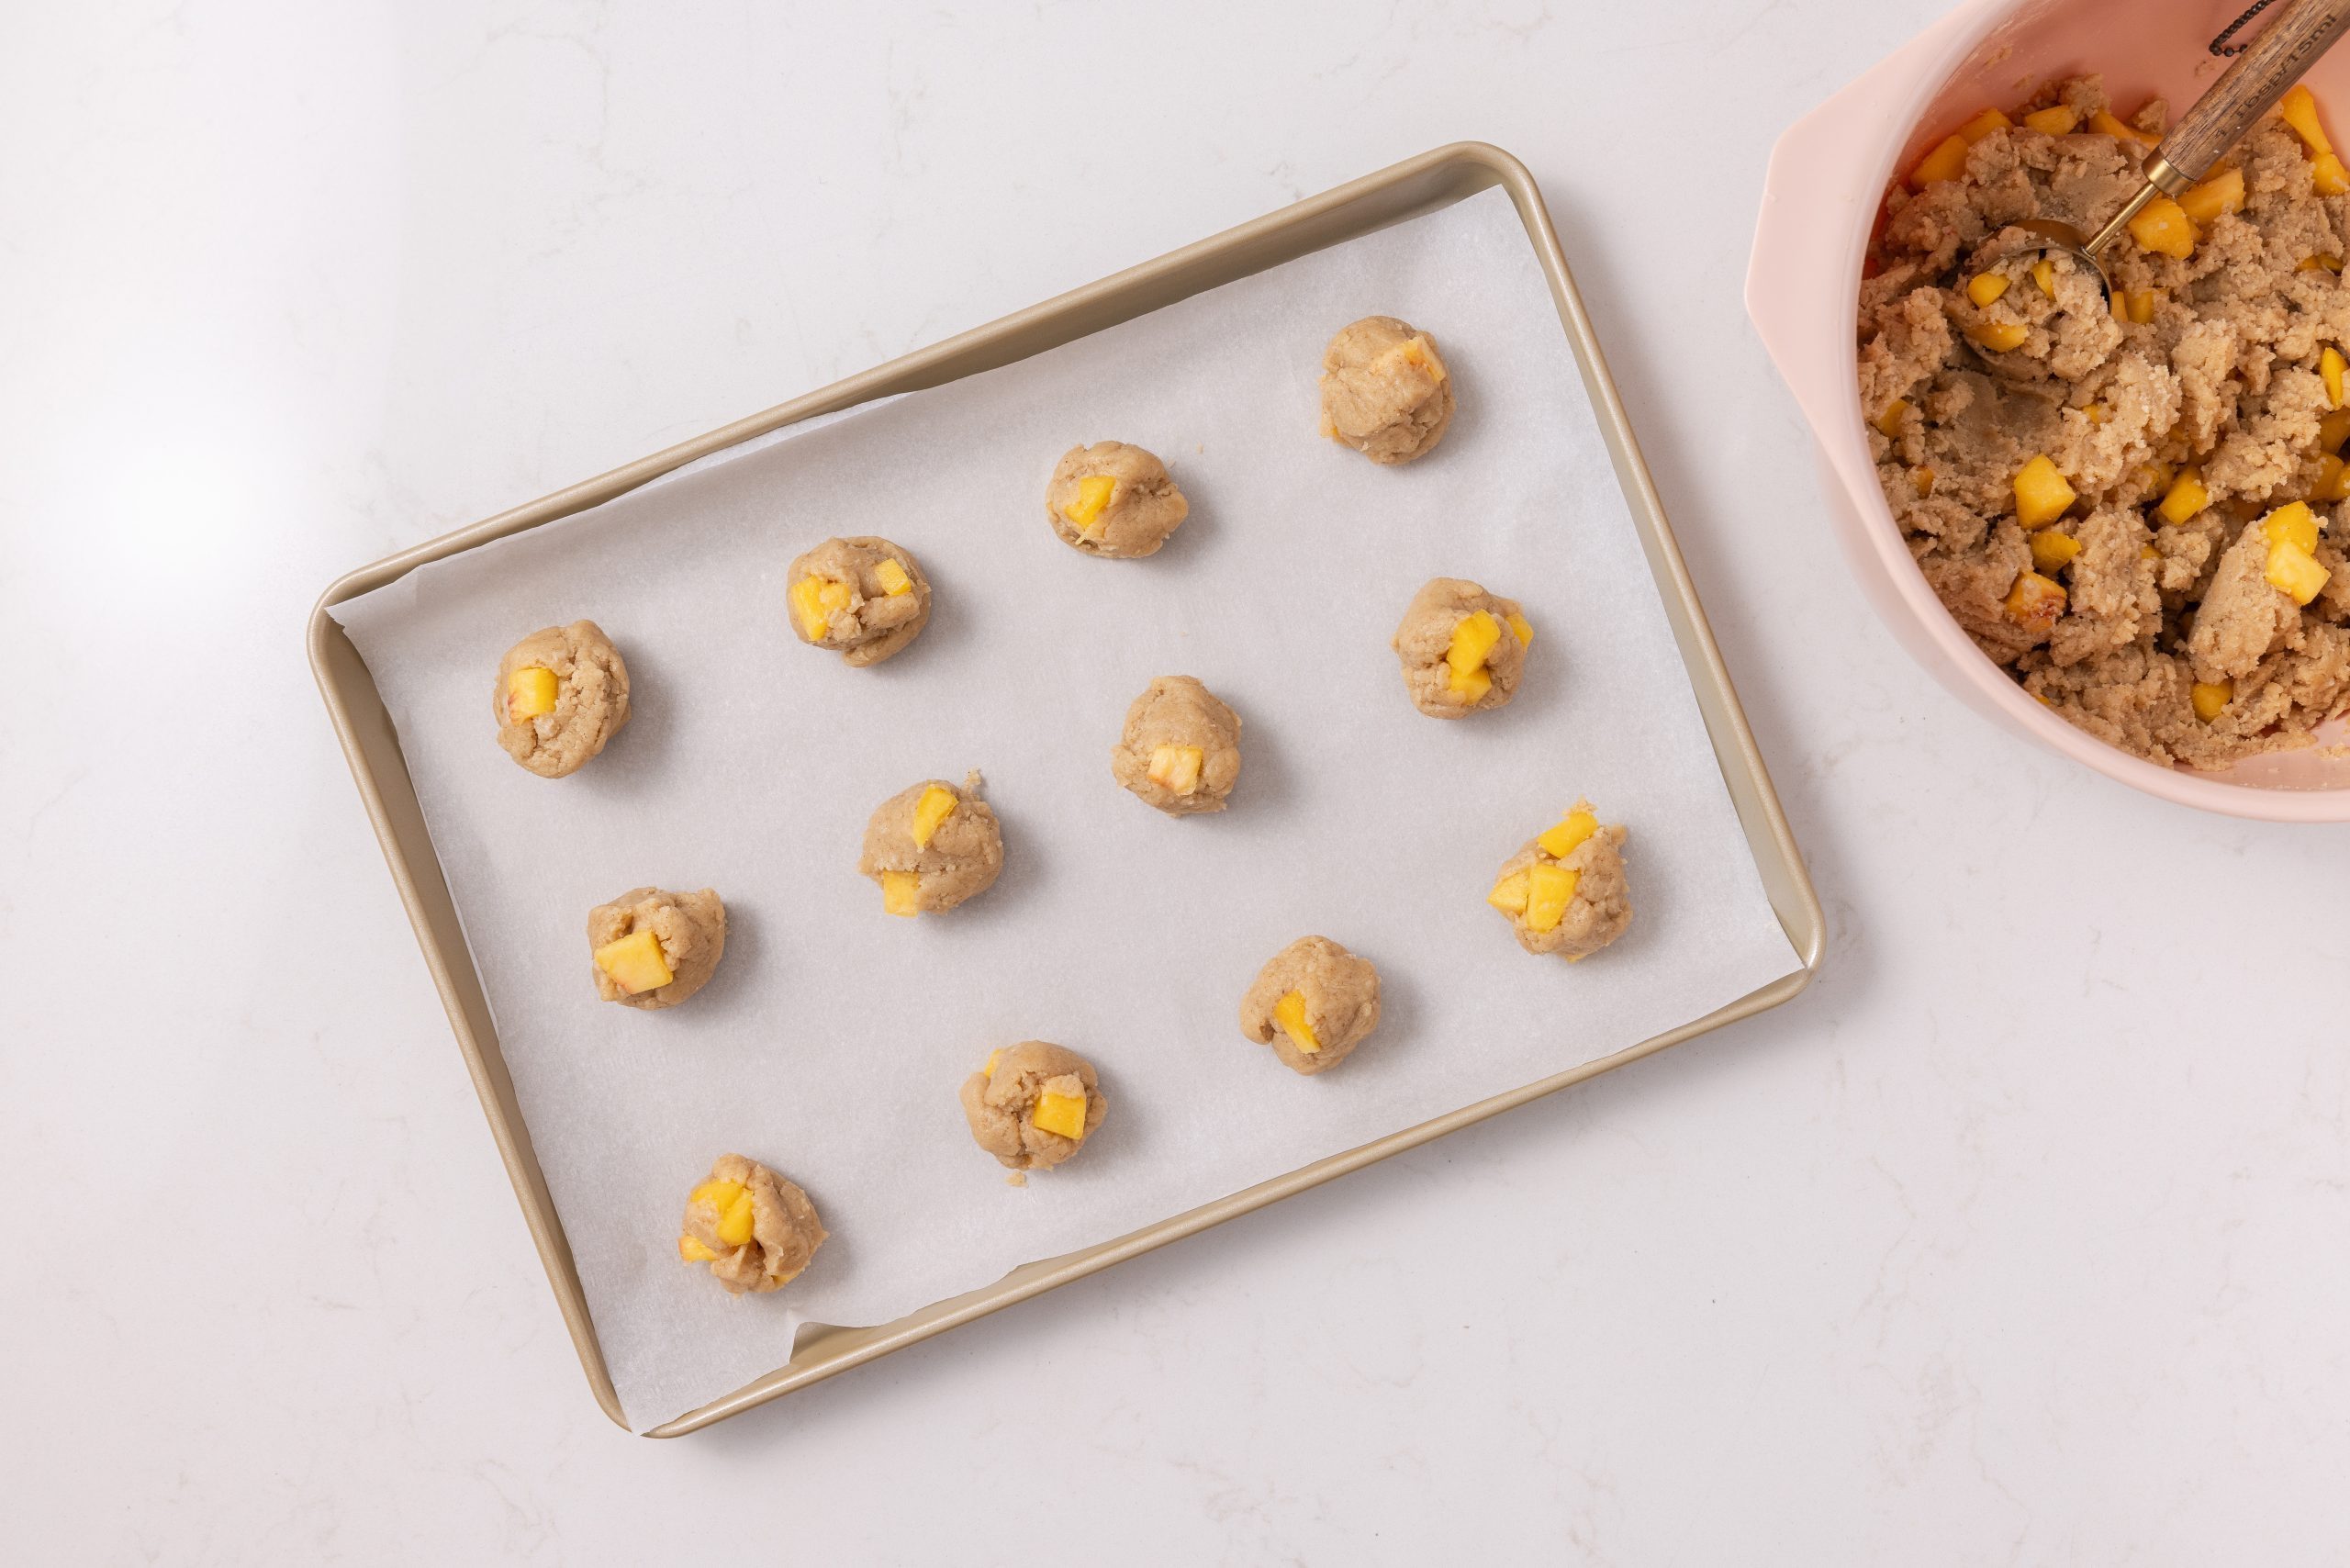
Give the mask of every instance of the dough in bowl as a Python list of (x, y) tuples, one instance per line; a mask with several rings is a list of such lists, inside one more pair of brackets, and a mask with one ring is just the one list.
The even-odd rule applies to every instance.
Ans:
[(1517, 601), (1491, 594), (1475, 582), (1440, 577), (1426, 584), (1412, 599), (1393, 640), (1408, 695), (1420, 712), (1447, 720), (1505, 705), (1515, 696), (1534, 633)]
[(629, 676), (618, 650), (595, 622), (582, 620), (533, 632), (509, 650), (500, 662), (494, 700), (498, 743), (518, 764), (543, 778), (559, 778), (570, 774), (598, 755), (630, 717)]
[(1141, 447), (1110, 440), (1069, 450), (1058, 463), (1047, 484), (1046, 514), (1058, 537), (1080, 552), (1110, 558), (1138, 558), (1156, 554), (1188, 517), (1188, 502), (1159, 458)]
[(1002, 868), (1003, 849), (998, 819), (978, 794), (979, 776), (974, 772), (960, 788), (934, 779), (914, 784), (892, 796), (873, 812), (864, 837), (858, 870), (880, 885), (887, 913), (908, 916), (948, 911), (991, 887)]
[(791, 624), (800, 640), (813, 646), (839, 652), (845, 662), (859, 668), (882, 662), (906, 648), (924, 629), (931, 614), (931, 586), (912, 554), (878, 536), (831, 538), (796, 558), (789, 567), (786, 589)]
[(1375, 966), (1329, 938), (1310, 935), (1291, 944), (1269, 960), (1245, 994), (1238, 1012), (1242, 1032), (1250, 1039), (1270, 1046), (1283, 1065), (1303, 1075), (1318, 1074), (1343, 1062), (1375, 1028), (1380, 1019), (1380, 980)]
[(1502, 866), (1487, 902), (1508, 918), (1519, 945), (1528, 953), (1555, 955), (1575, 962), (1614, 943), (1628, 928), (1632, 914), (1621, 847), (1628, 834), (1623, 825), (1601, 825), (1589, 801), (1579, 800), (1558, 824), (1526, 844)]
[(1176, 816), (1224, 811), (1240, 771), (1240, 719), (1194, 677), (1158, 677), (1131, 705), (1112, 757), (1113, 775), (1123, 787), (1162, 812)]
[(686, 1001), (708, 982), (723, 955), (727, 913), (718, 893), (707, 888), (692, 892), (675, 892), (649, 886), (633, 889), (590, 911), (587, 925), (599, 997), (644, 1010), (664, 1009)]
[(1017, 1170), (1050, 1168), (1073, 1158), (1107, 1114), (1094, 1066), (1077, 1053), (1055, 1044), (1030, 1039), (998, 1051), (962, 1084), (958, 1095), (975, 1142), (1005, 1167)]
[(732, 1294), (764, 1294), (781, 1288), (803, 1271), (827, 1236), (812, 1203), (801, 1188), (765, 1166), (731, 1152), (717, 1159), (707, 1180), (693, 1190), (686, 1205), (677, 1249), (681, 1261), (708, 1264), (711, 1274)]
[(1386, 465), (1407, 463), (1428, 454), (1444, 436), (1456, 408), (1452, 378), (1431, 337), (1396, 318), (1372, 315), (1346, 326), (1327, 343), (1320, 386), (1323, 433)]

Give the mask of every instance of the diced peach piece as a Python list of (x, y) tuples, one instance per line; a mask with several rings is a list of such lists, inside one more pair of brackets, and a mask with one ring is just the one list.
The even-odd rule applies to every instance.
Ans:
[(1979, 345), (1993, 352), (2009, 352), (2022, 345), (2030, 337), (2030, 327), (2020, 322), (1985, 320), (1968, 328), (1966, 335)]
[(1083, 1095), (1070, 1095), (1048, 1091), (1040, 1094), (1031, 1115), (1032, 1124), (1042, 1130), (1074, 1140), (1080, 1140), (1085, 1135), (1087, 1102)]
[(509, 722), (517, 722), (555, 711), (559, 689), (558, 678), (551, 669), (540, 666), (528, 666), (514, 671), (508, 681), (507, 710)]
[(1930, 498), (1932, 493), (1935, 482), (1935, 472), (1930, 466), (1921, 465), (1911, 472), (1912, 487), (1920, 498)]
[(2199, 720), (2206, 723), (2213, 722), (2232, 701), (2233, 694), (2232, 680), (2223, 680), (2217, 683), (2196, 682), (2191, 686), (2190, 698), (2192, 708)]
[(722, 1244), (731, 1248), (743, 1246), (752, 1239), (755, 1224), (754, 1194), (744, 1189), (725, 1207), (715, 1227), (715, 1234)]
[(2210, 503), (2210, 493), (2201, 479), (2199, 468), (2190, 465), (2179, 470), (2160, 504), (2159, 510), (2165, 521), (2175, 526), (2182, 524), (2201, 511)]
[(2337, 274), (2343, 272), (2344, 263), (2342, 257), (2329, 253), (2314, 253), (2302, 259), (2297, 265), (2296, 272), (2323, 271)]
[(912, 916), (919, 914), (919, 874), (912, 871), (884, 870), (880, 876), (885, 913), (892, 915)]
[(1147, 769), (1148, 779), (1177, 795), (1189, 795), (1197, 789), (1202, 770), (1204, 751), (1201, 747), (1165, 745), (1154, 748)]
[(1077, 498), (1063, 509), (1063, 515), (1082, 532), (1091, 530), (1109, 504), (1115, 489), (1115, 478), (1106, 476), (1090, 476), (1079, 480)]
[(1976, 275), (1968, 281), (1965, 290), (1970, 299), (1978, 307), (1988, 307), (2004, 295), (2011, 286), (2011, 280), (1999, 273), (1986, 272)]
[(2017, 501), (2018, 521), (2027, 530), (2041, 528), (2061, 517), (2076, 498), (2076, 493), (2046, 454), (2036, 454), (2019, 470), (2011, 483)]
[(2079, 123), (2078, 112), (2062, 104), (2025, 114), (2022, 118), (2022, 124), (2029, 129), (2052, 136), (2069, 135)]
[(1522, 613), (1514, 611), (1506, 615), (1506, 622), (1522, 647), (1530, 647), (1534, 633), (1530, 623)]
[(2320, 472), (2311, 490), (2311, 500), (2330, 504), (2350, 498), (2350, 487), (2345, 487), (2345, 478), (2350, 478), (2350, 468), (2337, 454), (2328, 453), (2321, 458)]
[(2176, 200), (2159, 195), (2129, 221), (2128, 228), (2134, 240), (2147, 251), (2181, 259), (2190, 256), (2199, 237), (2195, 226)]
[(926, 847), (939, 827), (956, 810), (959, 800), (952, 790), (933, 783), (918, 799), (913, 810), (911, 826), (912, 836), (918, 849)]
[(1938, 144), (1919, 160), (1908, 177), (1908, 183), (1914, 189), (1922, 190), (1931, 183), (1958, 179), (1964, 173), (1968, 144), (1964, 137), (1953, 134)]
[(1292, 990), (1281, 996), (1274, 1007), (1274, 1018), (1300, 1051), (1313, 1053), (1321, 1049), (1320, 1043), (1307, 1018), (1305, 1002), (1301, 991)]
[(2050, 528), (2030, 534), (2029, 543), (2035, 571), (2052, 577), (2079, 554), (2083, 547), (2080, 541), (2058, 529)]
[(2311, 168), (2313, 185), (2316, 194), (2324, 196), (2339, 196), (2350, 191), (2350, 170), (2346, 170), (2341, 159), (2331, 151), (2321, 155), (2312, 161)]
[(681, 1260), (688, 1262), (707, 1262), (716, 1259), (718, 1254), (689, 1234), (681, 1234), (677, 1240), (677, 1249)]
[(834, 579), (811, 576), (801, 578), (792, 585), (789, 594), (792, 609), (805, 636), (811, 641), (820, 641), (828, 634), (830, 616), (834, 611), (847, 608), (853, 597), (852, 586)]
[(1522, 913), (1527, 906), (1528, 892), (1527, 872), (1520, 870), (1501, 878), (1488, 894), (1487, 902), (1494, 907), (1510, 914)]
[(2223, 214), (2236, 213), (2243, 208), (2245, 197), (2244, 179), (2241, 169), (2231, 168), (2214, 174), (2183, 193), (2177, 199), (2179, 207), (2190, 220), (2199, 226), (2207, 226)]
[(2300, 605), (2307, 606), (2323, 588), (2330, 578), (2330, 572), (2308, 552), (2289, 540), (2271, 543), (2266, 572), (2266, 580)]
[(2151, 324), (2157, 297), (2156, 290), (2127, 290), (2126, 298), (2129, 319), (2132, 324)]
[(889, 597), (899, 597), (912, 591), (912, 580), (903, 566), (893, 557), (885, 557), (875, 566), (875, 576)]
[(1957, 133), (1969, 146), (1998, 130), (2012, 129), (2014, 122), (1996, 107), (1986, 107), (1959, 128)]
[(1557, 927), (1573, 897), (1581, 877), (1578, 871), (1539, 861), (1528, 868), (1528, 902), (1522, 916), (1527, 928), (1539, 934)]
[(2344, 380), (2345, 366), (2344, 357), (2336, 347), (2329, 344), (2321, 352), (2320, 373), (2327, 395), (2329, 409), (2338, 409), (2343, 407)]
[(1563, 859), (1595, 833), (1598, 825), (1595, 815), (1590, 811), (1577, 810), (1569, 812), (1560, 823), (1539, 836), (1537, 842), (1540, 848), (1553, 858)]
[(2053, 294), (2053, 263), (2044, 256), (2033, 263), (2031, 272), (2034, 281), (2042, 293), (2052, 297)]
[(1889, 439), (1897, 439), (1900, 435), (1904, 417), (1910, 406), (1906, 398), (1895, 398), (1871, 421), (1874, 429)]
[(641, 927), (594, 950), (593, 961), (620, 989), (631, 995), (639, 994), (670, 984), (674, 976), (655, 933), (648, 927)]
[(2003, 603), (2009, 619), (2028, 630), (2043, 633), (2053, 628), (2063, 613), (2068, 599), (2065, 588), (2053, 579), (2031, 570), (2020, 574)]
[(2281, 543), (2289, 543), (2305, 554), (2313, 553), (2319, 537), (2319, 522), (2310, 507), (2298, 501), (2279, 507), (2266, 517), (2262, 524), (2264, 536), (2272, 545)]
[(1447, 654), (1451, 690), (1476, 701), (1490, 689), (1491, 679), (1483, 666), (1503, 634), (1503, 624), (1490, 611), (1480, 610), (1464, 618), (1455, 627)]
[(2151, 146), (2157, 139), (2112, 115), (2109, 111), (2101, 109), (2091, 115), (2089, 125), (2091, 131)]
[(2322, 415), (2320, 421), (2320, 446), (2322, 451), (2338, 452), (2350, 438), (2350, 408)]
[(2332, 155), (2333, 151), (2322, 126), (2314, 95), (2305, 84), (2297, 84), (2284, 94), (2277, 106), (2279, 115), (2302, 140), (2310, 152), (2318, 157)]

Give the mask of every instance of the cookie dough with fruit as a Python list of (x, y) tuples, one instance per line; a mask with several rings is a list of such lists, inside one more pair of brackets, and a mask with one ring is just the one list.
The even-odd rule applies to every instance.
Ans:
[(1240, 1029), (1249, 1039), (1270, 1046), (1283, 1065), (1304, 1076), (1320, 1073), (1341, 1063), (1377, 1026), (1381, 1011), (1379, 977), (1374, 965), (1325, 936), (1308, 935), (1288, 945), (1264, 966), (1243, 997), (1239, 1011)]
[(1353, 322), (1336, 334), (1326, 348), (1320, 388), (1324, 433), (1385, 465), (1416, 460), (1432, 450), (1443, 437), (1455, 410), (1454, 388), (1447, 367), (1431, 337), (1393, 316), (1371, 316)]
[(730, 1152), (714, 1161), (708, 1179), (689, 1193), (677, 1246), (681, 1261), (708, 1264), (711, 1274), (732, 1294), (763, 1294), (778, 1289), (799, 1275), (828, 1236), (804, 1190), (763, 1165)]
[(1030, 1040), (991, 1053), (984, 1066), (963, 1082), (958, 1094), (975, 1142), (1005, 1167), (1017, 1170), (1047, 1169), (1073, 1158), (1103, 1120), (1107, 1105), (1093, 1065), (1078, 1054), (1053, 1043)]
[(671, 1007), (688, 999), (709, 981), (723, 954), (727, 914), (718, 893), (707, 888), (692, 892), (675, 892), (649, 886), (633, 889), (589, 912), (588, 926), (596, 987), (601, 999), (648, 1011)]
[(1534, 633), (1517, 601), (1491, 594), (1475, 582), (1440, 577), (1427, 583), (1412, 599), (1393, 640), (1409, 698), (1420, 712), (1447, 720), (1507, 704), (1516, 690)]
[(1240, 771), (1240, 719), (1194, 677), (1158, 677), (1129, 708), (1123, 731), (1112, 752), (1112, 771), (1120, 785), (1162, 812), (1177, 816), (1224, 811)]
[(979, 775), (971, 774), (960, 789), (935, 779), (914, 784), (892, 796), (873, 812), (865, 834), (858, 870), (880, 885), (885, 913), (907, 916), (949, 911), (994, 884), (1004, 859), (1000, 825), (990, 808), (978, 796)]
[(1080, 552), (1110, 558), (1141, 558), (1156, 553), (1188, 517), (1188, 502), (1158, 457), (1140, 447), (1111, 440), (1072, 449), (1060, 458), (1047, 484), (1046, 515), (1057, 535)]
[(1579, 800), (1559, 823), (1530, 840), (1503, 865), (1487, 902), (1508, 918), (1520, 946), (1531, 954), (1553, 954), (1575, 962), (1610, 945), (1622, 935), (1633, 918), (1621, 849), (1627, 834), (1621, 824), (1601, 825), (1589, 801)]
[(859, 668), (882, 662), (906, 648), (928, 624), (933, 591), (915, 557), (901, 547), (878, 536), (831, 538), (796, 558), (788, 569), (787, 597), (792, 626), (800, 640), (815, 647), (839, 652), (846, 664)]
[(630, 717), (629, 676), (619, 651), (595, 622), (582, 620), (533, 632), (509, 650), (500, 662), (494, 698), (499, 744), (516, 762), (540, 777), (565, 777), (597, 756)]

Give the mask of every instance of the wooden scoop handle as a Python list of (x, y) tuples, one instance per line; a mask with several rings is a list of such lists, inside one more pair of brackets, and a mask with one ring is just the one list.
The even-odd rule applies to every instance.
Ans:
[(2166, 135), (2146, 164), (2147, 179), (2173, 196), (2202, 179), (2211, 167), (2340, 37), (2350, 17), (2350, 0), (2286, 0), (2278, 16), (2266, 27)]

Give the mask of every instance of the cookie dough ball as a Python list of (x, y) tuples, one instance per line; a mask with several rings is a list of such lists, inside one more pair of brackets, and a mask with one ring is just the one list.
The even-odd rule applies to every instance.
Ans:
[(561, 778), (575, 771), (598, 754), (630, 717), (628, 672), (617, 648), (595, 622), (583, 620), (534, 632), (509, 649), (500, 662), (494, 703), (500, 745), (521, 766), (543, 778)]
[(1455, 398), (1449, 373), (1432, 338), (1396, 318), (1372, 315), (1345, 327), (1331, 340), (1326, 351), (1320, 385), (1324, 433), (1384, 465), (1404, 464), (1426, 454), (1441, 440), (1454, 412)]
[(801, 1273), (827, 1236), (812, 1204), (802, 1189), (763, 1165), (730, 1152), (714, 1161), (708, 1180), (691, 1191), (677, 1247), (681, 1261), (708, 1264), (711, 1272), (730, 1294), (762, 1294), (778, 1289)]
[(1046, 489), (1047, 516), (1056, 532), (1066, 543), (1085, 553), (1111, 558), (1138, 558), (1155, 554), (1188, 516), (1188, 502), (1159, 459), (1148, 451), (1121, 442), (1102, 442), (1067, 452), (1056, 466)]
[(599, 998), (650, 1011), (677, 1005), (702, 988), (711, 977), (723, 952), (727, 914), (719, 895), (707, 888), (690, 893), (642, 886), (592, 910), (587, 923)]
[(1534, 633), (1516, 601), (1491, 594), (1472, 581), (1442, 577), (1430, 580), (1414, 597), (1392, 641), (1412, 703), (1423, 713), (1446, 720), (1507, 704), (1516, 692)]
[(840, 653), (845, 663), (859, 668), (884, 661), (907, 647), (928, 623), (932, 589), (912, 554), (883, 538), (860, 536), (830, 539), (796, 558), (789, 567), (787, 595), (793, 628), (803, 643)]
[(1297, 1073), (1312, 1076), (1341, 1063), (1376, 1026), (1380, 1016), (1380, 987), (1376, 967), (1333, 940), (1311, 935), (1290, 944), (1265, 965), (1242, 999), (1239, 1014), (1242, 1032), (1251, 1040), (1270, 1045), (1282, 1063)]
[(1632, 918), (1621, 847), (1627, 835), (1623, 825), (1600, 825), (1589, 801), (1579, 800), (1560, 823), (1528, 843), (1504, 864), (1487, 902), (1508, 917), (1520, 946), (1532, 954), (1556, 954), (1574, 962), (1613, 943), (1625, 933)]
[(1131, 706), (1111, 759), (1113, 777), (1125, 789), (1161, 812), (1177, 816), (1223, 811), (1240, 770), (1239, 717), (1193, 677), (1158, 678)]
[(992, 1053), (984, 1067), (963, 1082), (958, 1094), (975, 1142), (1004, 1166), (1018, 1170), (1051, 1168), (1073, 1157), (1105, 1117), (1107, 1101), (1099, 1089), (1095, 1068), (1082, 1057), (1058, 1045), (1032, 1039)]
[(858, 870), (880, 884), (887, 913), (910, 916), (949, 910), (992, 886), (1002, 868), (1003, 853), (999, 820), (977, 793), (978, 775), (972, 774), (961, 790), (939, 780), (924, 780), (892, 796), (872, 813), (864, 837)]

